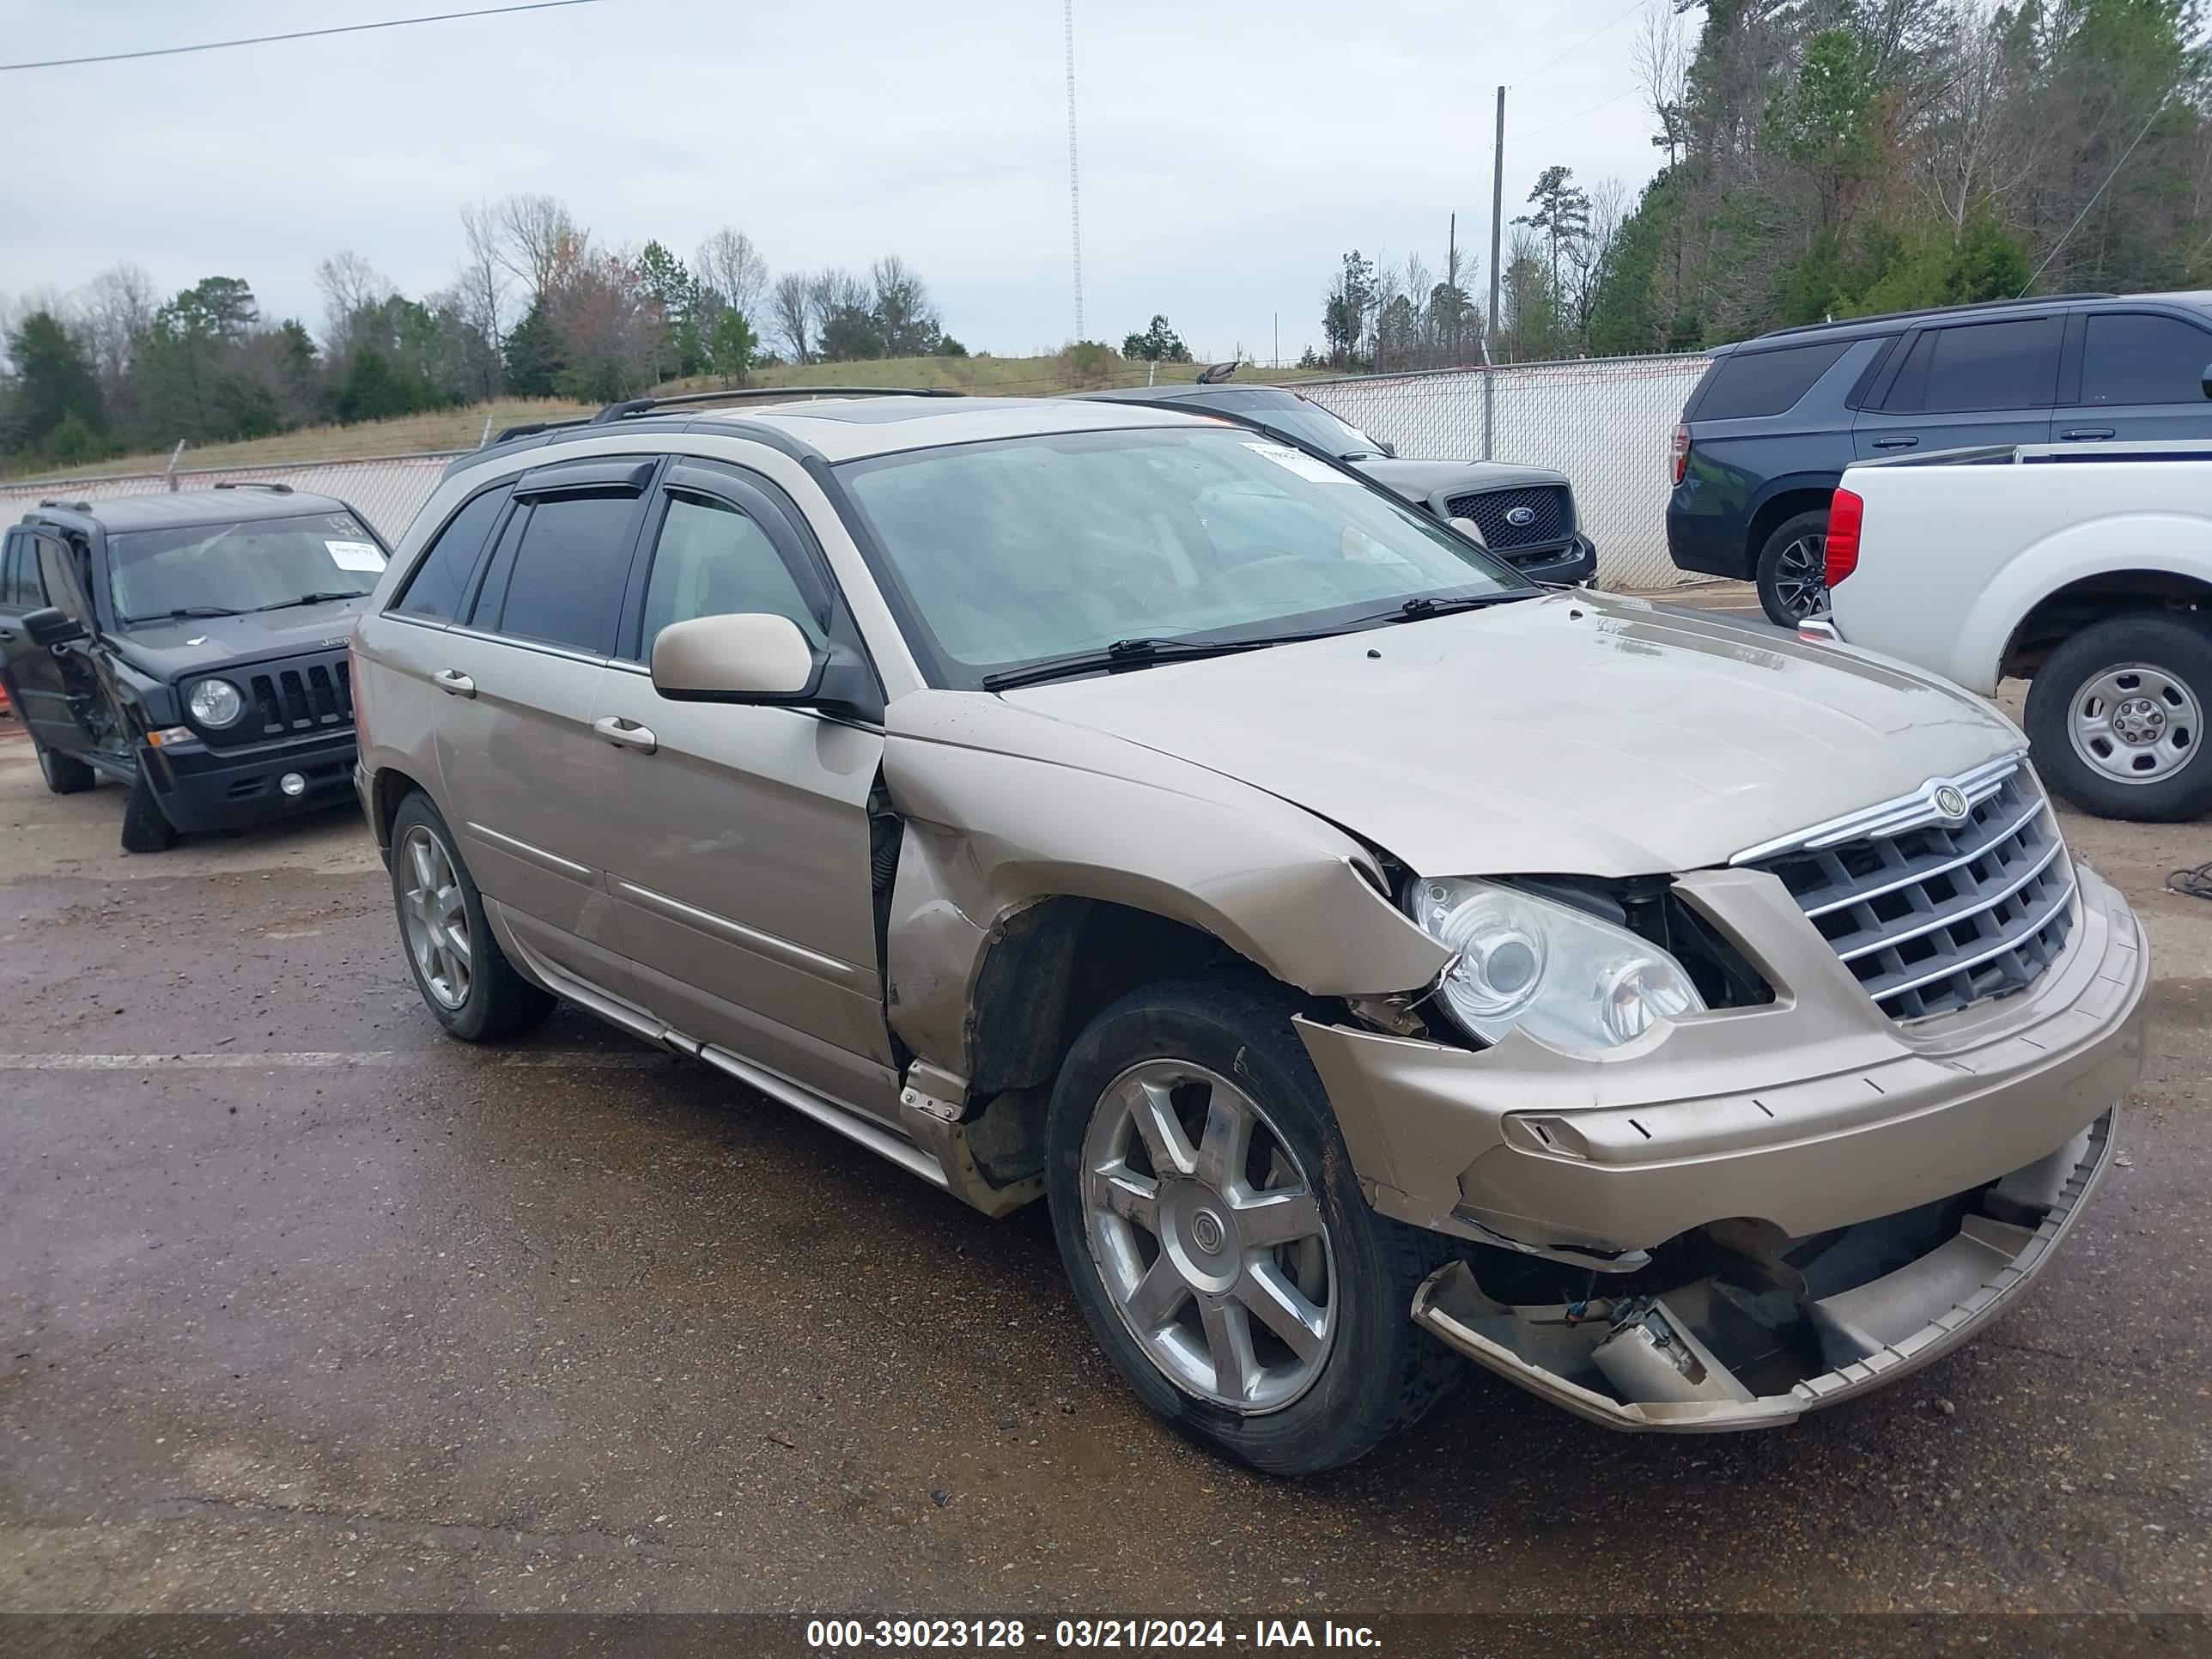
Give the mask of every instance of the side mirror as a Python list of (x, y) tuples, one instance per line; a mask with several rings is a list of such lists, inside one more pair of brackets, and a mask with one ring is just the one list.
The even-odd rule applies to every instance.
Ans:
[(1387, 440), (1375, 439), (1377, 448), (1385, 458), (1395, 459), (1397, 453), (1394, 443)]
[(1465, 517), (1454, 517), (1448, 520), (1449, 527), (1466, 539), (1486, 549), (1486, 544), (1479, 526), (1473, 520)]
[(2208, 398), (2212, 398), (2212, 364), (2208, 364), (2202, 377), (2201, 385), (2203, 392)]
[(651, 676), (657, 692), (670, 699), (780, 703), (805, 701), (817, 688), (827, 655), (817, 652), (798, 625), (787, 617), (769, 613), (738, 613), (703, 617), (671, 624), (657, 635), (652, 653)]
[(57, 608), (46, 607), (26, 614), (21, 621), (25, 633), (31, 644), (40, 647), (53, 647), (87, 638), (88, 631), (83, 623)]

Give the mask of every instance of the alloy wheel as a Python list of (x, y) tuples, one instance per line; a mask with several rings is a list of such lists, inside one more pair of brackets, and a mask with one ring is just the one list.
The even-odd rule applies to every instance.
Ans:
[(1776, 599), (1793, 623), (1817, 612), (1826, 596), (1825, 536), (1809, 534), (1795, 538), (1784, 547), (1778, 557), (1771, 584)]
[(422, 824), (409, 829), (398, 852), (404, 879), (400, 907), (407, 946), (424, 986), (442, 1007), (458, 1011), (467, 1002), (471, 987), (473, 954), (466, 906), (451, 856), (438, 838)]
[(1231, 1081), (1197, 1066), (1164, 1059), (1142, 1062), (1115, 1079), (1095, 1105), (1083, 1148), (1082, 1211), (1090, 1250), (1110, 1301), (1146, 1357), (1182, 1389), (1201, 1399), (1245, 1413), (1280, 1409), (1311, 1387), (1327, 1362), (1338, 1327), (1334, 1255), (1314, 1188), (1293, 1150), (1250, 1096)]
[(2095, 676), (2076, 690), (2068, 713), (2068, 733), (2079, 758), (2107, 777), (2130, 784), (2154, 783), (2171, 776), (2191, 760), (2203, 735), (2202, 713), (2196, 695), (2186, 683), (2157, 666), (2125, 663)]

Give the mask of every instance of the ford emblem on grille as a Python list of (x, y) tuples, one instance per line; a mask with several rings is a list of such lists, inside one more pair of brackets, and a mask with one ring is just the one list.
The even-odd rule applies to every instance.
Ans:
[(1946, 820), (1964, 821), (1969, 811), (1969, 804), (1964, 792), (1954, 784), (1944, 782), (1936, 787), (1932, 797), (1935, 808)]
[(1533, 523), (1536, 515), (1534, 508), (1525, 506), (1518, 506), (1509, 510), (1504, 516), (1505, 524), (1516, 528), (1524, 528)]

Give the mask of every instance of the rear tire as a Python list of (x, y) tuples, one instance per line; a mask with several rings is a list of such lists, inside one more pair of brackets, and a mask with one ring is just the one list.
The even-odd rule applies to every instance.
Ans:
[(97, 775), (88, 763), (78, 758), (50, 749), (33, 735), (33, 743), (44, 781), (50, 792), (57, 795), (68, 795), (90, 789), (97, 782)]
[(395, 905), (408, 966), (425, 1004), (447, 1032), (464, 1042), (489, 1042), (528, 1031), (544, 1021), (558, 999), (523, 976), (506, 957), (487, 922), (480, 893), (458, 851), (450, 831), (428, 797), (418, 790), (404, 799), (392, 824), (390, 866)]
[(170, 849), (178, 839), (179, 832), (167, 817), (143, 764), (134, 775), (126, 800), (120, 833), (121, 848), (131, 854), (155, 854)]
[(2200, 617), (2145, 611), (2100, 623), (2067, 639), (2045, 659), (2031, 684), (2024, 721), (2038, 769), (2055, 791), (2083, 810), (2100, 817), (2166, 823), (2193, 819), (2212, 809), (2212, 735), (2204, 727), (2212, 710), (2212, 623)]
[[(1380, 1217), (1364, 1200), (1318, 1075), (1289, 1021), (1299, 1002), (1265, 981), (1207, 978), (1144, 988), (1109, 1007), (1078, 1038), (1054, 1084), (1047, 1126), (1047, 1194), (1063, 1264), (1093, 1335), (1143, 1403), (1205, 1446), (1268, 1473), (1299, 1476), (1346, 1464), (1421, 1416), (1464, 1375), (1464, 1363), (1410, 1320), (1417, 1286), (1454, 1253), (1449, 1240)], [(1176, 1139), (1158, 1115), (1164, 1109), (1182, 1126)]]
[(1798, 622), (1819, 611), (1826, 602), (1825, 548), (1829, 514), (1825, 509), (1801, 513), (1783, 523), (1768, 538), (1757, 562), (1756, 578), (1760, 603), (1770, 622), (1793, 629)]

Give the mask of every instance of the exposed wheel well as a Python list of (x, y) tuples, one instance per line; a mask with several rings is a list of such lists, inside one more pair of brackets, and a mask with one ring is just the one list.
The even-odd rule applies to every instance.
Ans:
[(389, 848), (393, 819), (406, 797), (422, 787), (412, 777), (394, 768), (384, 768), (376, 774), (372, 787), (374, 841), (381, 852)]
[(1787, 490), (1763, 504), (1753, 515), (1748, 526), (1747, 544), (1747, 565), (1754, 576), (1757, 573), (1757, 563), (1769, 538), (1788, 520), (1803, 512), (1828, 511), (1833, 494), (1832, 487)]
[(2052, 650), (2074, 634), (2112, 617), (2132, 613), (2184, 611), (2212, 611), (2212, 582), (2169, 571), (2146, 569), (2103, 573), (2063, 586), (2036, 604), (2014, 629), (2000, 661), (2001, 678), (2031, 678)]

